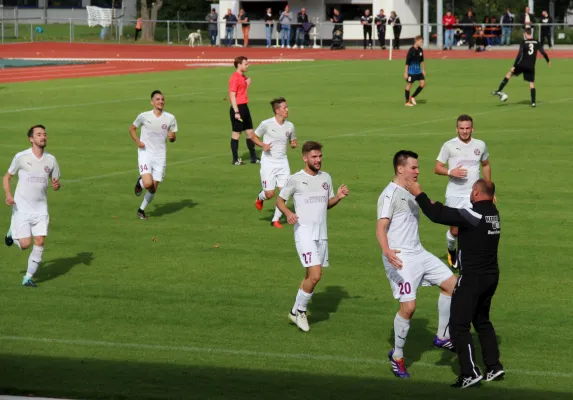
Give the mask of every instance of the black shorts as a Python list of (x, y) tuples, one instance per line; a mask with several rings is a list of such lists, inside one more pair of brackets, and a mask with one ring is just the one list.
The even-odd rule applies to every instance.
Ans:
[(250, 112), (247, 104), (239, 104), (238, 108), (242, 121), (235, 119), (235, 112), (231, 106), (230, 109), (230, 118), (232, 126), (232, 132), (240, 132), (253, 129), (253, 124)]
[(416, 81), (420, 81), (425, 80), (425, 78), (424, 74), (411, 74), (413, 75), (408, 75), (407, 81), (408, 83), (412, 83)]
[(535, 70), (533, 69), (526, 69), (522, 67), (518, 66), (515, 66), (514, 69), (513, 75), (516, 76), (523, 74), (523, 77), (524, 81), (531, 82), (533, 83), (535, 80)]

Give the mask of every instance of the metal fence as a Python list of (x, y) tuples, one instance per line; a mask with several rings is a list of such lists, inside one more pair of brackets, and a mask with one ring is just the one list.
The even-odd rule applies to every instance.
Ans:
[[(136, 21), (115, 20), (110, 27), (104, 28), (100, 26), (88, 27), (86, 19), (72, 18), (61, 19), (50, 18), (48, 24), (44, 18), (26, 19), (14, 19), (12, 15), (4, 13), (0, 22), (1, 43), (14, 42), (38, 42), (45, 41), (134, 43), (136, 34), (135, 25)], [(322, 47), (330, 42), (335, 25), (328, 21), (315, 20), (309, 32), (298, 32), (296, 24), (291, 27), (290, 32), (278, 31), (276, 22), (269, 30), (263, 21), (252, 21), (248, 29), (249, 45), (268, 46), (267, 36), (270, 32), (270, 47), (302, 45), (309, 47)], [(190, 34), (197, 34), (193, 44), (207, 46), (211, 44), (211, 38), (207, 21), (195, 21), (160, 20), (156, 21), (142, 21), (144, 26), (154, 22), (153, 41), (159, 44), (174, 45), (190, 44)], [(506, 33), (500, 25), (483, 24), (467, 25), (457, 24), (454, 29), (455, 45), (460, 46), (466, 41), (464, 29), (469, 28), (477, 35), (480, 30), (484, 30), (490, 46), (499, 46), (502, 38), (509, 32), (509, 40), (511, 44), (519, 43), (523, 37), (523, 27), (519, 25), (507, 26)], [(215, 45), (226, 46), (242, 46), (244, 42), (244, 27), (239, 23), (227, 29), (225, 21), (219, 21), (214, 39)], [(544, 27), (550, 27), (552, 40), (555, 45), (573, 45), (573, 28), (562, 23), (555, 23)], [(363, 25), (358, 21), (348, 21), (343, 24), (344, 38), (346, 45), (361, 45), (363, 38)], [(424, 26), (420, 24), (402, 24), (400, 39), (409, 44), (415, 36), (424, 34)], [(445, 39), (444, 28), (441, 24), (429, 24), (427, 34), (429, 44), (436, 47), (443, 47), (443, 43), (438, 43), (438, 30), (442, 28), (442, 34)], [(540, 38), (542, 30), (540, 24), (533, 24), (535, 37)], [(386, 39), (393, 37), (393, 27), (388, 25), (386, 29)], [(373, 41), (378, 41), (379, 37), (377, 26), (373, 26)]]

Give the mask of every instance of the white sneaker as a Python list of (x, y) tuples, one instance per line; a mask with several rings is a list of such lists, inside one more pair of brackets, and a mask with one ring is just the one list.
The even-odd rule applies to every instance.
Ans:
[(289, 45), (286, 47), (289, 49), (291, 49), (291, 46)]
[(292, 310), (290, 313), (289, 311), (289, 319), (292, 323), (296, 324), (296, 314), (292, 314)]
[(308, 332), (310, 329), (307, 318), (306, 313), (307, 312), (301, 312), (297, 311), (296, 314), (296, 322), (295, 322), (299, 329), (300, 329), (305, 332)]
[(281, 45), (281, 48), (285, 48), (285, 46), (283, 45)]
[(303, 47), (301, 44), (300, 49), (304, 49), (304, 45)]
[(298, 48), (297, 45), (295, 45), (291, 48), (296, 49)]

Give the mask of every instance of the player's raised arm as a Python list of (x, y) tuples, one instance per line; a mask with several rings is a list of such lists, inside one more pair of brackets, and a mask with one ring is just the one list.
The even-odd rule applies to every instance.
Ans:
[(328, 207), (326, 208), (330, 209), (337, 205), (341, 200), (348, 196), (349, 192), (349, 190), (346, 185), (342, 184), (339, 188), (335, 197), (331, 187), (330, 193), (330, 197), (328, 203)]

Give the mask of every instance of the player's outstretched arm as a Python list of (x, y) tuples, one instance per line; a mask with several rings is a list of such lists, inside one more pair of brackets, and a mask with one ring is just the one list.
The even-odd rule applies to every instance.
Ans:
[(11, 206), (15, 204), (13, 196), (11, 190), (10, 183), (12, 175), (10, 173), (6, 173), (3, 178), (3, 188), (5, 193), (6, 203), (7, 205)]
[(276, 206), (285, 216), (289, 224), (294, 225), (298, 220), (298, 216), (287, 207), (286, 204), (285, 199), (284, 199), (279, 195), (276, 202)]
[(346, 185), (342, 184), (339, 188), (336, 196), (330, 198), (328, 202), (328, 207), (326, 208), (330, 209), (337, 205), (342, 199), (348, 196), (349, 192), (349, 190)]

